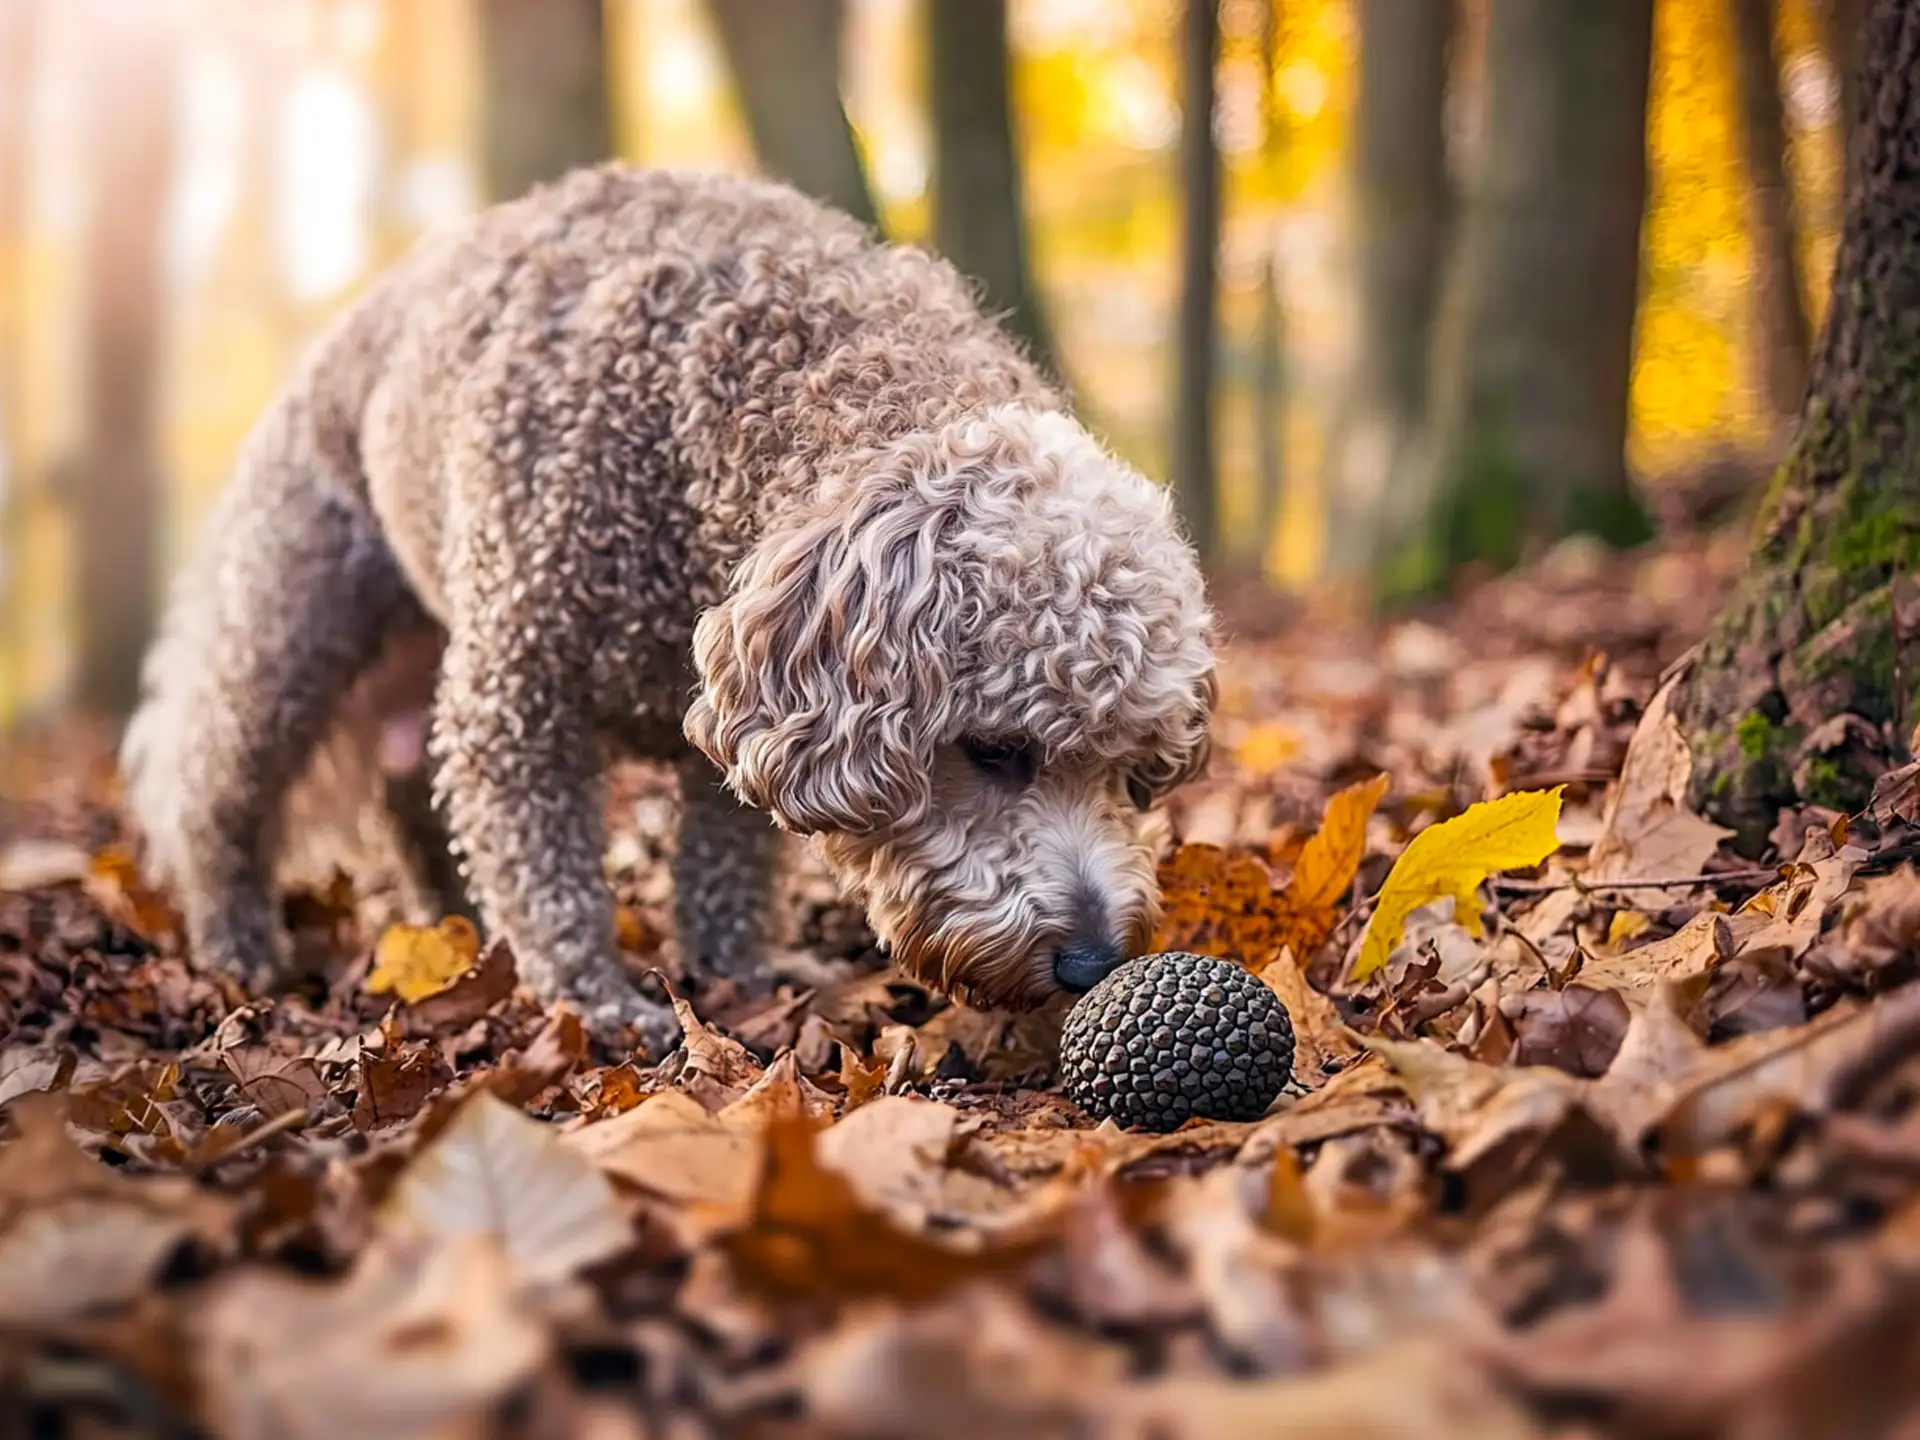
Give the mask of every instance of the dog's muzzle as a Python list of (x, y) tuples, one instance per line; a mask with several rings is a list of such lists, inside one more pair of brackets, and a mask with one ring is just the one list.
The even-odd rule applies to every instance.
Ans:
[(1064, 991), (1075, 994), (1086, 993), (1119, 966), (1125, 958), (1123, 951), (1112, 942), (1081, 939), (1075, 939), (1060, 948), (1054, 956), (1053, 970), (1056, 981)]

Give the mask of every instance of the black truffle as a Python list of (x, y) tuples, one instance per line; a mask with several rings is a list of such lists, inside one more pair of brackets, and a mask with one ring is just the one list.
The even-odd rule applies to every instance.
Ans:
[(1169, 952), (1135, 960), (1114, 971), (1080, 998), (1066, 1018), (1060, 1047), (1064, 1086), (1068, 1098), (1096, 1119), (1111, 1118), (1130, 1128), (1169, 1132), (1188, 1119), (1251, 1120), (1263, 1114), (1290, 1078), (1294, 1038), (1290, 1018), (1275, 993), (1247, 970), (1231, 962), (1194, 954)]

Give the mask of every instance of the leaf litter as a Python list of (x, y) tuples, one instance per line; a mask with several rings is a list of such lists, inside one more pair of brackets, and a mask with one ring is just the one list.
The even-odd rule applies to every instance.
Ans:
[(1420, 619), (1373, 631), (1301, 615), (1225, 652), (1216, 766), (1158, 817), (1166, 907), (1156, 942), (1243, 963), (1287, 1005), (1298, 1038), (1291, 1086), (1261, 1120), (1145, 1135), (1091, 1123), (1062, 1098), (1051, 1070), (1060, 1014), (981, 1015), (888, 972), (862, 922), (816, 869), (796, 871), (794, 943), (765, 995), (688, 973), (671, 940), (670, 779), (640, 767), (611, 786), (609, 868), (632, 974), (675, 1006), (682, 1042), (657, 1059), (614, 1047), (521, 986), (513, 955), (461, 922), (384, 927), (378, 877), (347, 874), (287, 900), (304, 970), (284, 994), (252, 998), (186, 964), (176, 917), (131, 861), (97, 737), (34, 749), (0, 815), (0, 1434), (241, 1436), (1242, 1436), (1895, 1435), (1920, 1426), (1920, 975), (1919, 780), (1896, 769), (1861, 816), (1788, 816), (1767, 855), (1741, 856), (1683, 802), (1689, 778), (1661, 687), (1737, 554), (1693, 548), (1604, 562), (1562, 552)]

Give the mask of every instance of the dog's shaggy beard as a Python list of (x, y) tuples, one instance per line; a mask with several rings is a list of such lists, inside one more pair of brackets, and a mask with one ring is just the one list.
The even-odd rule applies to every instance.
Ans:
[(940, 796), (923, 824), (879, 837), (819, 836), (819, 851), (866, 907), (874, 930), (896, 965), (942, 993), (984, 1008), (1019, 1010), (1037, 1008), (1064, 994), (1053, 970), (1056, 953), (1073, 942), (1117, 946), (1131, 957), (1149, 948), (1160, 910), (1153, 854), (1140, 838), (1139, 815), (1121, 797), (1116, 773), (1041, 775), (1019, 794), (996, 794), (990, 785)]

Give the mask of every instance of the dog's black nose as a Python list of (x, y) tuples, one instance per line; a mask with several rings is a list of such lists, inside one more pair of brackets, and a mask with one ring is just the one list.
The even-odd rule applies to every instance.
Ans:
[(1066, 991), (1077, 994), (1086, 992), (1118, 967), (1125, 958), (1119, 947), (1107, 941), (1077, 939), (1067, 943), (1055, 954), (1053, 966), (1056, 982)]

